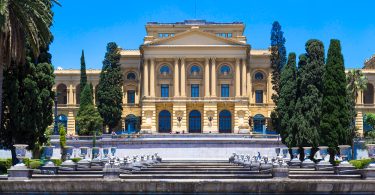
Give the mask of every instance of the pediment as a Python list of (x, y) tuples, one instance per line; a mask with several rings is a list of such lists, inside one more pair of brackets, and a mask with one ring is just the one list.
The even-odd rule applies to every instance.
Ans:
[(185, 32), (177, 34), (173, 37), (158, 39), (148, 44), (149, 45), (159, 45), (180, 46), (195, 46), (214, 45), (246, 45), (246, 44), (235, 40), (218, 37), (214, 34), (201, 31), (197, 30), (190, 30)]

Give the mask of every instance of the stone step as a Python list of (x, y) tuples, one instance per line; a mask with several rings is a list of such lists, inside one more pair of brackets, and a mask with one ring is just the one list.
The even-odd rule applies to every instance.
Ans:
[(162, 162), (163, 164), (168, 163), (172, 163), (170, 164), (177, 163), (192, 163), (197, 164), (212, 163), (223, 164), (227, 164), (230, 162), (227, 160), (163, 160)]
[(235, 168), (240, 167), (242, 166), (225, 165), (219, 165), (221, 166), (215, 165), (202, 165), (204, 166), (200, 165), (155, 165), (151, 167), (156, 168)]
[(101, 174), (58, 174), (54, 175), (40, 174), (33, 174), (32, 177), (34, 179), (60, 179), (64, 178), (69, 179), (78, 179), (99, 178), (103, 178), (103, 175)]
[(332, 174), (332, 175), (319, 174), (313, 175), (309, 174), (301, 175), (289, 174), (289, 178), (292, 179), (360, 179), (363, 177), (359, 174), (353, 175), (336, 175)]
[(63, 171), (59, 170), (58, 173), (59, 174), (63, 174), (61, 175), (67, 174), (72, 174), (70, 175), (78, 174), (76, 175), (87, 174), (103, 174), (103, 171), (90, 171), (92, 170), (84, 171)]
[(311, 175), (309, 174), (313, 175), (316, 174), (321, 175), (325, 175), (334, 174), (334, 171), (289, 171), (289, 174), (298, 175)]
[(181, 171), (169, 170), (171, 171), (155, 171), (144, 170), (140, 171), (135, 171), (131, 173), (134, 174), (259, 174), (259, 172), (257, 171), (248, 171), (250, 170), (244, 171), (235, 171), (217, 170), (200, 171), (195, 170)]
[(272, 178), (272, 174), (218, 174), (210, 175), (190, 174), (121, 174), (120, 177), (122, 179), (263, 179)]
[(147, 171), (192, 171), (196, 170), (203, 171), (215, 171), (213, 170), (220, 171), (248, 171), (251, 169), (247, 168), (238, 167), (232, 168), (217, 168), (213, 167), (195, 168), (188, 168), (184, 167), (174, 168), (158, 168), (151, 167), (147, 168), (143, 168), (142, 170)]
[(289, 171), (315, 171), (315, 168), (289, 168)]

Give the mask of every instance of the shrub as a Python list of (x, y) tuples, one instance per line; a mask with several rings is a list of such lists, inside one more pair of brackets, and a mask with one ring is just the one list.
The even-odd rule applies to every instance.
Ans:
[(356, 169), (362, 169), (364, 168), (372, 162), (374, 161), (371, 159), (364, 159), (360, 160), (352, 160), (348, 162), (353, 165)]
[(81, 160), (83, 159), (79, 157), (75, 158), (71, 158), (72, 161), (76, 163)]
[(30, 159), (28, 158), (24, 158), (23, 161), (24, 164), (28, 167), (30, 163)]
[(0, 159), (0, 174), (6, 174), (8, 169), (12, 166), (12, 159), (8, 158), (9, 159)]
[(55, 165), (56, 166), (60, 166), (62, 164), (62, 160), (60, 159), (51, 159), (51, 160)]
[(39, 160), (33, 160), (31, 161), (30, 162), (30, 163), (28, 167), (31, 169), (35, 169), (39, 168), (42, 164)]

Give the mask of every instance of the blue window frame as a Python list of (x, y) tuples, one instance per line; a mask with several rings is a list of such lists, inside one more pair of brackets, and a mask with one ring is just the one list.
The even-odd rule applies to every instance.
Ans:
[(169, 85), (167, 84), (162, 84), (161, 87), (161, 97), (169, 97)]
[(231, 125), (232, 121), (231, 118), (231, 114), (228, 110), (224, 110), (219, 113), (219, 133), (231, 133), (231, 127), (232, 129)]
[(199, 97), (199, 85), (197, 84), (192, 84), (191, 87), (191, 97)]
[(58, 124), (62, 124), (65, 128), (66, 130), (67, 128), (67, 124), (68, 120), (67, 116), (66, 116), (62, 114), (58, 116), (57, 119)]
[(195, 110), (194, 110), (190, 112), (189, 117), (189, 133), (201, 133), (201, 113), (199, 111)]
[(226, 65), (222, 65), (224, 66), (221, 66), (220, 71), (221, 74), (229, 74), (230, 70), (230, 67)]
[(265, 133), (264, 131), (265, 119), (263, 115), (259, 114), (258, 114), (254, 116), (253, 121), (254, 127), (254, 131), (258, 133)]
[(200, 67), (195, 65), (194, 64), (191, 68), (191, 74), (195, 74), (194, 73), (198, 74), (200, 71)]
[(255, 75), (255, 80), (263, 80), (264, 76), (263, 77), (263, 73), (259, 72), (258, 71)]
[(158, 128), (160, 133), (170, 133), (171, 131), (171, 113), (169, 111), (165, 110), (164, 110), (159, 113), (158, 123), (158, 127), (160, 128)]
[(169, 74), (170, 72), (170, 70), (168, 66), (166, 65), (162, 66), (160, 69), (160, 73), (163, 74), (164, 73)]
[(230, 92), (229, 88), (229, 84), (222, 84), (221, 87), (221, 97), (229, 97), (229, 90)]
[(131, 90), (127, 91), (127, 103), (130, 104), (134, 104), (135, 102), (135, 91), (134, 90)]
[(255, 93), (255, 97), (256, 103), (263, 103), (263, 90), (256, 90)]
[[(125, 119), (125, 131), (128, 133), (133, 133), (139, 130), (138, 128), (139, 124), (138, 125), (139, 121), (138, 119), (135, 115), (131, 114), (129, 115), (127, 115)], [(121, 134), (124, 132), (119, 132), (119, 134)]]
[(127, 79), (130, 80), (135, 80), (136, 79), (136, 75), (134, 73), (131, 73), (127, 74)]

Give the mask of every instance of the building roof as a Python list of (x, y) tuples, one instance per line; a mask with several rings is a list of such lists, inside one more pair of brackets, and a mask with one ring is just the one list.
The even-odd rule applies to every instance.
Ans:
[(127, 50), (121, 50), (120, 54), (123, 56), (140, 56), (140, 51), (137, 49), (129, 49)]
[(363, 69), (375, 69), (375, 53), (374, 55), (369, 58), (370, 59), (365, 60), (364, 66)]
[(200, 25), (244, 25), (243, 22), (231, 22), (227, 23), (223, 22), (209, 22), (205, 20), (185, 20), (182, 22), (168, 23), (152, 22), (148, 22), (147, 24), (148, 26), (169, 25), (195, 25), (193, 26)]

